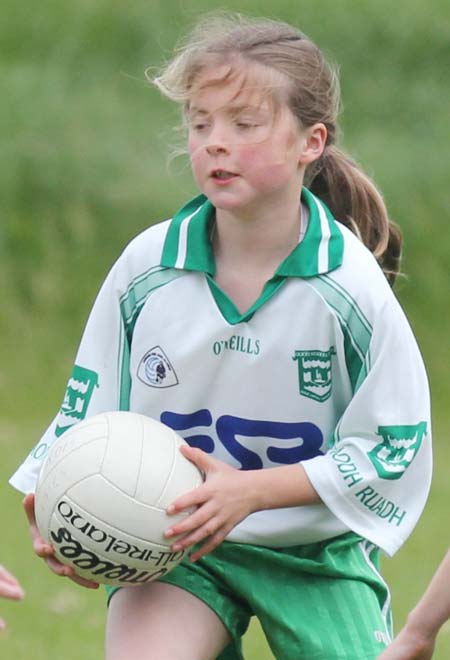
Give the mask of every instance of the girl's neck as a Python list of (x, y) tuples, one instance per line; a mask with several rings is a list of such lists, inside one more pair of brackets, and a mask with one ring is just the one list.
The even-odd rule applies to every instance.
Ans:
[(262, 267), (265, 271), (276, 268), (298, 244), (301, 227), (301, 205), (299, 199), (297, 204), (290, 208), (273, 210), (266, 209), (253, 217), (243, 217), (232, 212), (218, 209), (216, 213), (216, 219), (212, 232), (212, 240), (216, 261), (226, 268), (240, 268), (257, 270)]

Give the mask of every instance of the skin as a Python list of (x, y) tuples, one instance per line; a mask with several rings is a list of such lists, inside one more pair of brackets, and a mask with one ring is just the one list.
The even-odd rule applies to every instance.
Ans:
[[(4, 566), (0, 565), (0, 597), (15, 600), (21, 600), (24, 596), (24, 592), (21, 586), (17, 580)], [(4, 620), (0, 618), (0, 631), (6, 629), (6, 624)]]
[(428, 660), (432, 658), (437, 635), (442, 626), (450, 617), (450, 552), (449, 550), (435, 573), (422, 597), (409, 615), (405, 625), (390, 646), (379, 656), (379, 660)]
[[(217, 208), (213, 245), (216, 262), (216, 281), (240, 310), (244, 311), (258, 298), (265, 283), (297, 244), (300, 230), (300, 194), (306, 166), (322, 155), (326, 139), (326, 127), (319, 123), (301, 131), (297, 120), (284, 103), (274, 115), (273, 105), (256, 91), (268, 79), (262, 66), (245, 68), (221, 82), (229, 68), (208, 70), (197, 81), (188, 104), (188, 144), (193, 174), (199, 188)], [(180, 523), (167, 528), (166, 538), (177, 537), (172, 546), (174, 552), (201, 543), (190, 559), (194, 562), (220, 544), (233, 527), (256, 510), (312, 504), (321, 501), (300, 464), (277, 467), (269, 470), (240, 471), (196, 448), (183, 446), (181, 452), (204, 472), (205, 480), (201, 486), (179, 498), (168, 507), (168, 515), (193, 507), (195, 511)], [(171, 585), (155, 582), (136, 589), (124, 587), (113, 597), (109, 608), (106, 639), (106, 660), (129, 660), (147, 658), (148, 649), (160, 660), (207, 660), (215, 658), (229, 640), (228, 632), (214, 612), (195, 596)], [(77, 577), (69, 567), (64, 566), (54, 557), (53, 548), (41, 538), (36, 525), (33, 495), (27, 495), (24, 504), (30, 526), (34, 550), (56, 575), (68, 577), (82, 586), (94, 588), (98, 585)], [(173, 620), (181, 622), (177, 627), (177, 635), (173, 635)]]

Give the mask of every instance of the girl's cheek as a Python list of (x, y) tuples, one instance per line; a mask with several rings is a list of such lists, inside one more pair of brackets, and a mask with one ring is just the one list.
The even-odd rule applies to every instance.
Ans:
[(187, 142), (188, 151), (191, 158), (195, 156), (199, 151), (201, 146), (200, 142), (198, 138), (194, 136), (189, 136)]

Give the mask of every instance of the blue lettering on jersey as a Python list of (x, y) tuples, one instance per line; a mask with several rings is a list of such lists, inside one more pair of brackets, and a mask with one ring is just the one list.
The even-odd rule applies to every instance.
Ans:
[[(205, 426), (207, 427), (211, 426), (213, 419), (209, 410), (203, 409), (190, 414), (182, 414), (171, 412), (163, 412), (160, 417), (161, 422), (172, 428), (175, 431), (185, 431), (197, 427)], [(210, 436), (201, 434), (189, 435), (182, 434), (184, 439), (191, 446), (199, 448), (208, 453), (214, 452), (214, 441)]]
[[(321, 431), (315, 424), (308, 422), (278, 422), (262, 420), (253, 420), (227, 415), (222, 415), (216, 420), (215, 429), (219, 440), (230, 454), (245, 470), (263, 468), (263, 463), (259, 453), (250, 449), (239, 442), (238, 437), (263, 437), (277, 441), (300, 439), (299, 444), (293, 447), (287, 447), (279, 442), (275, 442), (267, 447), (267, 457), (273, 464), (291, 464), (312, 458), (323, 453), (321, 449), (323, 441), (323, 435)], [(212, 427), (213, 419), (209, 410), (203, 409), (190, 414), (183, 414), (167, 411), (161, 413), (161, 422), (169, 426), (178, 432), (200, 427)], [(215, 448), (215, 443), (213, 438), (205, 434), (197, 433), (193, 434), (182, 434), (188, 444), (197, 447), (208, 453), (212, 453)]]

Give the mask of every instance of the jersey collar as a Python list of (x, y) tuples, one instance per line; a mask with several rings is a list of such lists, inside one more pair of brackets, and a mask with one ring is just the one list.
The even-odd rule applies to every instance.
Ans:
[[(343, 256), (343, 237), (338, 225), (327, 207), (307, 189), (302, 188), (302, 201), (309, 207), (309, 221), (307, 230), (303, 239), (278, 268), (275, 275), (286, 277), (312, 277), (332, 271), (342, 264)], [(161, 265), (166, 267), (205, 272), (213, 276), (215, 272), (215, 262), (210, 240), (210, 235), (216, 209), (204, 195), (199, 195), (179, 210), (170, 223), (162, 252)]]

